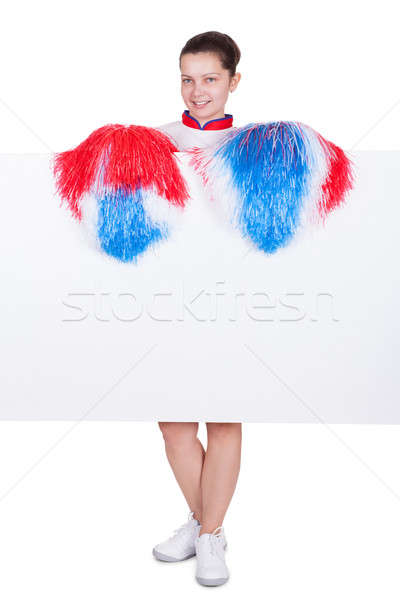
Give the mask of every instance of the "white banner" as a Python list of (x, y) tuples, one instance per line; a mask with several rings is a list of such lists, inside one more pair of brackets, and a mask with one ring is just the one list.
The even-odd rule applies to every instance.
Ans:
[(0, 155), (1, 199), (2, 290), (1, 299), (2, 344), (0, 418), (18, 420), (54, 419), (278, 422), (400, 423), (399, 325), (398, 306), (399, 292), (400, 152), (362, 152), (354, 153), (357, 182), (345, 205), (329, 215), (326, 226), (299, 236), (287, 247), (270, 256), (254, 249), (224, 222), (204, 195), (199, 178), (192, 175), (181, 152), (176, 154), (191, 186), (191, 198), (178, 231), (135, 263), (120, 264), (93, 249), (82, 234), (82, 226), (73, 220), (56, 196), (48, 155)]

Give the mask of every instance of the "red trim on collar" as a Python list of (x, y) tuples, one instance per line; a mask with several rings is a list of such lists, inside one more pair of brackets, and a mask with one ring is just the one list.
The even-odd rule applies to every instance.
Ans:
[(233, 121), (233, 117), (231, 114), (227, 114), (222, 118), (214, 119), (207, 122), (202, 127), (197, 119), (190, 115), (188, 109), (182, 113), (182, 123), (187, 126), (192, 128), (206, 130), (219, 130), (228, 128), (232, 126)]

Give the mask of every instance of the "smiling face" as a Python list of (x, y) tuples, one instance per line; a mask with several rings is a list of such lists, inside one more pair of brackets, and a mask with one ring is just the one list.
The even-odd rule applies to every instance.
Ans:
[(208, 52), (200, 52), (195, 54), (189, 53), (182, 56), (180, 64), (181, 76), (181, 93), (185, 104), (189, 110), (189, 114), (198, 120), (201, 125), (210, 120), (225, 117), (225, 106), (230, 91), (236, 89), (241, 74), (237, 73), (231, 78), (229, 71), (223, 68), (218, 55)]

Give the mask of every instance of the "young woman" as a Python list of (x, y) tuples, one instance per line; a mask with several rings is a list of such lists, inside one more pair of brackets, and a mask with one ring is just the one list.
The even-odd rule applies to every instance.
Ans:
[[(223, 423), (207, 422), (207, 448), (206, 452), (197, 436), (199, 424), (190, 422), (159, 422), (165, 444), (166, 454), (176, 479), (190, 508), (189, 518), (186, 523), (177, 529), (171, 537), (153, 548), (153, 554), (157, 559), (167, 561), (180, 561), (196, 555), (196, 580), (203, 585), (220, 585), (228, 580), (229, 574), (225, 561), (226, 540), (222, 523), (237, 483), (240, 465), (242, 431), (240, 423)], [(181, 94), (186, 107), (180, 120), (157, 128), (169, 136), (180, 151), (196, 146), (203, 147), (215, 142), (233, 128), (233, 116), (225, 113), (225, 106), (229, 95), (237, 88), (241, 75), (235, 71), (240, 58), (240, 50), (234, 41), (227, 35), (214, 31), (210, 31), (191, 38), (182, 49), (179, 59), (181, 75)]]

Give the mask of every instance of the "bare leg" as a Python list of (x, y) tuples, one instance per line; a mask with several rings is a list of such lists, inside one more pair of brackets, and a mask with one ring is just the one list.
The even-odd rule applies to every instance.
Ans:
[(205, 452), (200, 440), (197, 436), (199, 423), (190, 422), (159, 422), (159, 426), (162, 432), (165, 444), (166, 454), (178, 484), (195, 518), (201, 521), (202, 506), (201, 477)]
[(201, 480), (202, 501), (201, 528), (199, 534), (212, 533), (218, 526), (222, 525), (225, 515), (235, 489), (240, 469), (242, 430), (241, 423), (206, 423), (208, 438), (207, 450), (204, 461)]

